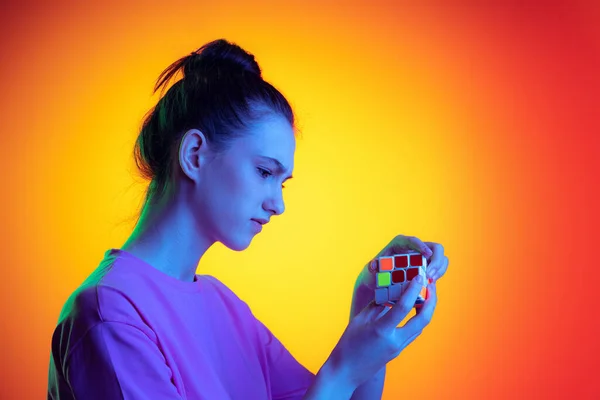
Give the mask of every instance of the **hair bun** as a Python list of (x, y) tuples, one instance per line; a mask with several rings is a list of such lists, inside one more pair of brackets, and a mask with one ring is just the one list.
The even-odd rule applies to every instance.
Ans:
[(204, 45), (190, 54), (189, 59), (184, 68), (184, 76), (189, 76), (199, 71), (206, 73), (218, 66), (218, 69), (229, 68), (234, 71), (243, 73), (248, 72), (261, 77), (261, 71), (259, 66), (255, 59), (254, 55), (246, 51), (236, 44), (222, 39), (217, 39)]

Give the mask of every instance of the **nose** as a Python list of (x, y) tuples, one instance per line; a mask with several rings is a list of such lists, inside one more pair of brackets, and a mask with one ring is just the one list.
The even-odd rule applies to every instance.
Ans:
[(268, 199), (265, 205), (266, 210), (274, 215), (278, 215), (282, 214), (285, 210), (285, 205), (284, 203), (282, 190), (281, 189), (278, 191), (276, 191), (276, 194)]

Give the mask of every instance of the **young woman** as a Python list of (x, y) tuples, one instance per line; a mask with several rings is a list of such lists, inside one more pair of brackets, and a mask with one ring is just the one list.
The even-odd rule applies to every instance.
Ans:
[(272, 217), (283, 213), (282, 184), (292, 177), (295, 147), (294, 113), (283, 95), (261, 77), (261, 71), (253, 56), (235, 44), (220, 39), (207, 44), (172, 64), (159, 77), (155, 89), (164, 88), (177, 72), (183, 72), (183, 78), (172, 85), (146, 117), (135, 147), (135, 160), (142, 173), (150, 182), (142, 211), (134, 231), (120, 249), (109, 249), (98, 267), (66, 301), (52, 339), (48, 399), (318, 399), (381, 398), (386, 363), (397, 356), (429, 323), (437, 300), (434, 282), (448, 267), (441, 245), (403, 236), (396, 237), (379, 254), (413, 249), (430, 257), (429, 297), (420, 311), (402, 327), (397, 327), (410, 310), (423, 283), (415, 281), (399, 303), (390, 309), (373, 304), (373, 274), (366, 265), (357, 280), (348, 328), (316, 376), (302, 366), (252, 313), (248, 306), (215, 277), (195, 274), (202, 255), (217, 241), (234, 250), (244, 250)]

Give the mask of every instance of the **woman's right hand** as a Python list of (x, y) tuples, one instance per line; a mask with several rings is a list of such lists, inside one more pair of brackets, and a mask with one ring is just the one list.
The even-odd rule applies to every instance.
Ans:
[(437, 296), (435, 282), (428, 284), (428, 297), (422, 307), (403, 326), (397, 327), (413, 308), (416, 298), (424, 284), (421, 279), (414, 278), (397, 303), (390, 308), (378, 305), (373, 301), (351, 320), (331, 354), (329, 360), (334, 365), (339, 379), (349, 386), (356, 388), (373, 376), (390, 361), (398, 356), (422, 331), (431, 321), (437, 301)]

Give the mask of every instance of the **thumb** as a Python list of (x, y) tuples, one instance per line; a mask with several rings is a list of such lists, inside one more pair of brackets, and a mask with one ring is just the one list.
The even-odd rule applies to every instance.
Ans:
[(362, 320), (370, 321), (380, 315), (381, 312), (388, 308), (384, 305), (377, 304), (375, 300), (371, 300), (361, 311), (357, 316)]

